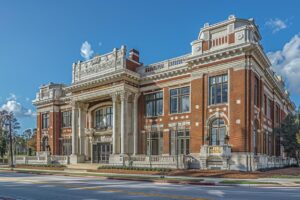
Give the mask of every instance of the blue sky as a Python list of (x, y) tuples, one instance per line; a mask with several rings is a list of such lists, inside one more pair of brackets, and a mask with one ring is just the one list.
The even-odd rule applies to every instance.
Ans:
[(72, 63), (84, 59), (80, 53), (83, 42), (87, 41), (85, 53), (93, 53), (102, 54), (122, 45), (126, 45), (127, 49), (134, 48), (140, 50), (141, 60), (146, 64), (166, 59), (190, 52), (190, 42), (197, 38), (198, 32), (205, 22), (213, 23), (224, 20), (231, 14), (241, 18), (254, 18), (259, 27), (263, 38), (262, 42), (265, 51), (270, 56), (276, 71), (286, 77), (292, 98), (296, 104), (300, 104), (300, 46), (300, 14), (299, 9), (300, 5), (299, 1), (252, 1), (248, 2), (234, 0), (228, 1), (212, 0), (208, 1), (190, 0), (159, 0), (143, 1), (139, 0), (125, 1), (120, 1), (109, 0), (105, 1), (81, 0), (18, 0), (0, 0), (0, 108), (15, 110), (23, 129), (35, 127), (34, 108), (31, 103), (34, 98), (39, 86), (45, 83), (54, 82), (71, 83), (71, 69)]

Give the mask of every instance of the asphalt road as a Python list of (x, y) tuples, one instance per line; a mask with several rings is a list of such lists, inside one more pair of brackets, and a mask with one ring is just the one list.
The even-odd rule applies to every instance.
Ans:
[(145, 182), (127, 181), (108, 180), (100, 178), (86, 177), (52, 176), (54, 175), (35, 175), (19, 173), (4, 172), (0, 172), (0, 200), (13, 200), (17, 199), (24, 200), (46, 200), (50, 199), (61, 200), (66, 200), (70, 199), (75, 200), (79, 199), (86, 200), (94, 200), (98, 199), (105, 200), (116, 200), (120, 199), (124, 200), (157, 199), (176, 199), (191, 200), (214, 199), (247, 200), (245, 199), (282, 200), (300, 199), (300, 188), (290, 188), (284, 187), (280, 188), (252, 187), (214, 186), (181, 185), (171, 184), (161, 184)]

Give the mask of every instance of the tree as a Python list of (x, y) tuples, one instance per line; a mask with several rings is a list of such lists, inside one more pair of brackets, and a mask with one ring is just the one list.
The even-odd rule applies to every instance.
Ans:
[[(13, 147), (13, 139), (17, 134), (17, 130), (20, 129), (20, 125), (18, 121), (13, 112), (9, 112), (5, 110), (1, 110), (3, 111), (0, 111), (0, 126), (2, 137), (6, 138), (1, 140), (3, 141), (1, 148), (4, 151), (3, 149), (7, 149), (6, 148), (7, 141), (9, 141), (9, 146), (11, 158), (11, 166), (13, 166), (12, 158), (13, 154), (12, 145)], [(3, 134), (4, 133), (6, 134)], [(4, 153), (3, 154), (4, 156)]]
[(280, 127), (275, 130), (276, 135), (280, 137), (281, 139), (281, 144), (284, 148), (284, 151), (288, 157), (291, 157), (296, 158), (298, 163), (299, 163), (300, 159), (299, 155), (300, 149), (300, 144), (298, 140), (299, 130), (299, 121), (298, 115), (289, 114), (282, 122)]
[(32, 152), (36, 152), (36, 145), (37, 129), (35, 128), (33, 129), (32, 130), (32, 135), (29, 141), (28, 140), (29, 155), (33, 154), (32, 153)]
[(0, 138), (0, 157), (3, 159), (4, 156), (7, 148), (7, 138), (3, 135), (1, 133)]
[(36, 129), (26, 129), (23, 133), (23, 135), (22, 135), (25, 140), (26, 144), (26, 150), (27, 154), (31, 154), (32, 153), (28, 153), (31, 152), (33, 150), (32, 147), (32, 141), (31, 143), (29, 142), (33, 139), (34, 135), (35, 137)]

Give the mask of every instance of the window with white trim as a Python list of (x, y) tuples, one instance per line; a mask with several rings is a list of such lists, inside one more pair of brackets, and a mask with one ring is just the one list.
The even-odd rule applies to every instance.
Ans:
[(163, 93), (161, 92), (155, 92), (157, 93), (153, 93), (145, 95), (146, 107), (146, 115), (147, 117), (160, 116), (163, 114)]
[(190, 111), (190, 87), (188, 86), (189, 87), (185, 87), (173, 89), (170, 90), (170, 112), (171, 114), (178, 113), (185, 113)]
[(209, 78), (209, 104), (212, 105), (216, 104), (227, 103), (228, 101), (228, 75), (226, 74), (223, 75), (215, 76)]

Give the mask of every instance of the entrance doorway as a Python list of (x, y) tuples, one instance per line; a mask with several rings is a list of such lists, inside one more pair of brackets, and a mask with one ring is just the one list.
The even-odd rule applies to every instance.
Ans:
[(112, 145), (109, 143), (98, 143), (93, 145), (93, 163), (108, 163), (109, 161), (109, 156), (112, 152)]

